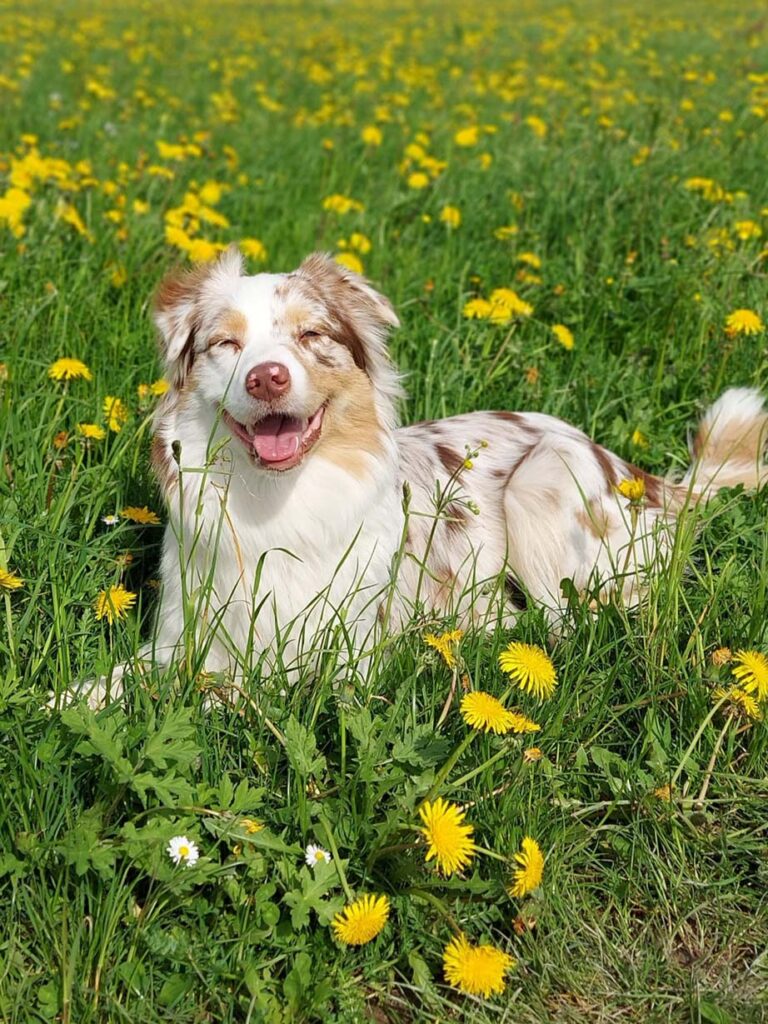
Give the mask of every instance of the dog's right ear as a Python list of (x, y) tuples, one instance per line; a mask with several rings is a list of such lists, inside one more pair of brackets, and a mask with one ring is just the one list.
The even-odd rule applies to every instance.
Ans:
[(155, 296), (153, 318), (159, 332), (161, 353), (168, 373), (177, 385), (183, 382), (194, 360), (195, 337), (204, 315), (207, 296), (213, 297), (218, 286), (223, 285), (240, 276), (243, 268), (242, 256), (236, 246), (230, 246), (221, 255), (215, 263), (197, 265), (191, 269), (178, 269), (170, 271), (163, 279)]

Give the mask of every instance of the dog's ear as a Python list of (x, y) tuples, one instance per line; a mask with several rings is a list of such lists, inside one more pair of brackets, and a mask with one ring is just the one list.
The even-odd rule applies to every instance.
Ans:
[(243, 267), (242, 257), (236, 246), (229, 246), (214, 263), (199, 265), (191, 269), (177, 269), (169, 272), (162, 281), (155, 296), (153, 316), (159, 332), (161, 352), (168, 370), (179, 384), (193, 363), (195, 335), (204, 314), (206, 296), (215, 294), (215, 290), (241, 276)]
[(349, 349), (357, 366), (365, 372), (381, 395), (393, 400), (401, 395), (400, 379), (389, 358), (386, 341), (389, 328), (399, 326), (399, 320), (389, 300), (381, 294), (361, 275), (339, 264), (327, 253), (314, 253), (305, 259), (296, 273), (322, 301), (336, 327), (336, 339)]
[(380, 331), (401, 324), (388, 298), (375, 290), (368, 280), (359, 274), (341, 265), (327, 253), (316, 252), (310, 255), (302, 263), (297, 273), (320, 291), (331, 310), (337, 311), (363, 328), (372, 328)]

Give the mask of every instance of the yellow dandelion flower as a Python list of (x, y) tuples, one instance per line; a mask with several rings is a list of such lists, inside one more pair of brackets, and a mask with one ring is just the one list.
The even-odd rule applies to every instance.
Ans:
[(539, 256), (532, 252), (522, 252), (516, 256), (517, 261), (525, 264), (535, 269), (541, 269), (542, 262)]
[(109, 279), (112, 286), (116, 288), (120, 288), (124, 286), (128, 279), (128, 273), (126, 268), (120, 264), (114, 264), (110, 266), (110, 274)]
[(369, 238), (362, 232), (352, 232), (349, 237), (349, 247), (364, 255), (370, 252), (372, 247), (372, 244)]
[(540, 731), (541, 726), (524, 715), (517, 712), (510, 712), (510, 731), (519, 734), (530, 733)]
[(197, 263), (205, 263), (212, 262), (222, 250), (225, 247), (219, 243), (215, 243), (205, 239), (193, 239), (187, 247), (187, 252), (191, 261)]
[(499, 240), (506, 240), (518, 234), (519, 230), (517, 225), (511, 224), (513, 225), (504, 225), (499, 227), (494, 230), (494, 237)]
[(380, 146), (383, 140), (383, 134), (381, 129), (375, 125), (366, 125), (361, 132), (361, 139), (366, 145), (373, 146)]
[(331, 925), (337, 939), (345, 945), (361, 945), (370, 941), (378, 935), (385, 926), (389, 917), (390, 909), (389, 899), (385, 895), (375, 896), (368, 894), (348, 905), (332, 919)]
[(477, 144), (479, 140), (479, 126), (473, 125), (457, 131), (454, 136), (454, 142), (457, 146), (464, 147), (471, 147)]
[(569, 351), (573, 350), (575, 343), (573, 334), (569, 328), (562, 324), (556, 324), (552, 326), (552, 332), (557, 340), (565, 349)]
[(729, 336), (744, 335), (750, 336), (760, 334), (764, 329), (764, 325), (759, 315), (753, 311), (748, 309), (741, 308), (735, 310), (728, 315), (725, 322), (725, 331)]
[(120, 513), (121, 517), (135, 523), (146, 525), (159, 525), (160, 519), (156, 513), (148, 509), (148, 506), (138, 507), (129, 506), (122, 509)]
[(425, 802), (418, 812), (425, 827), (418, 829), (425, 837), (429, 845), (425, 858), (427, 862), (434, 857), (439, 868), (446, 876), (468, 865), (474, 855), (476, 848), (473, 838), (473, 825), (463, 824), (465, 813), (456, 805), (447, 803), (442, 797), (433, 802)]
[(641, 477), (630, 479), (622, 479), (616, 487), (619, 494), (633, 502), (639, 502), (645, 497), (645, 484)]
[(540, 729), (539, 725), (521, 714), (506, 709), (497, 698), (483, 691), (474, 691), (463, 696), (460, 707), (461, 715), (470, 727), (487, 732), (491, 731), (497, 734), (534, 732)]
[(648, 440), (645, 434), (638, 429), (635, 429), (631, 437), (631, 443), (636, 447), (643, 448), (647, 448), (649, 444)]
[(734, 230), (740, 240), (745, 241), (761, 237), (762, 231), (759, 225), (753, 221), (749, 220), (736, 221), (734, 225)]
[(121, 430), (128, 417), (128, 411), (121, 399), (114, 396), (106, 396), (103, 403), (103, 412), (110, 430), (117, 433)]
[(757, 692), (758, 700), (768, 699), (768, 658), (760, 652), (751, 650), (741, 650), (736, 652), (732, 673), (744, 690), (750, 693)]
[(461, 714), (465, 721), (470, 727), (487, 732), (491, 731), (497, 734), (506, 734), (511, 728), (510, 720), (512, 715), (501, 703), (497, 698), (483, 691), (474, 691), (465, 695), (462, 699), (460, 707)]
[(662, 801), (671, 802), (673, 794), (673, 786), (670, 784), (665, 784), (653, 790), (653, 796)]
[(84, 437), (89, 440), (103, 440), (106, 436), (106, 432), (103, 427), (92, 423), (78, 423), (77, 428), (78, 432)]
[(534, 763), (540, 760), (543, 756), (543, 751), (537, 747), (529, 747), (523, 753), (523, 761), (527, 763)]
[(499, 657), (499, 665), (521, 689), (540, 699), (548, 699), (553, 695), (557, 682), (556, 670), (550, 658), (540, 647), (519, 642), (511, 642)]
[(170, 386), (168, 381), (164, 378), (160, 378), (149, 385), (149, 390), (152, 395), (156, 397), (162, 396), (168, 391)]
[(479, 995), (486, 998), (491, 995), (503, 993), (506, 985), (505, 976), (515, 965), (516, 961), (508, 954), (494, 946), (487, 944), (472, 946), (462, 932), (453, 938), (446, 947), (443, 954), (443, 966), (445, 978), (450, 985), (470, 995)]
[(429, 633), (424, 635), (424, 643), (438, 651), (441, 655), (449, 668), (453, 668), (457, 662), (454, 649), (459, 643), (463, 636), (463, 631), (458, 629), (438, 635)]
[(242, 829), (249, 834), (255, 834), (263, 830), (264, 826), (262, 823), (250, 818), (243, 818), (240, 823)]
[(548, 127), (544, 121), (535, 115), (531, 115), (525, 118), (525, 123), (533, 132), (538, 138), (544, 138), (548, 132)]
[(118, 619), (123, 618), (128, 610), (135, 604), (137, 597), (135, 593), (129, 591), (121, 584), (100, 592), (94, 604), (97, 619), (100, 620), (106, 617), (111, 626)]
[(445, 205), (442, 210), (439, 217), (440, 221), (446, 224), (449, 229), (457, 229), (461, 223), (461, 212), (457, 207), (449, 205)]
[(363, 274), (364, 270), (363, 264), (359, 257), (354, 253), (350, 252), (344, 252), (337, 254), (334, 258), (336, 263), (358, 274)]
[(48, 369), (48, 376), (52, 379), (58, 381), (64, 380), (79, 379), (92, 380), (92, 373), (85, 363), (75, 358), (64, 357), (55, 361)]
[(491, 303), (487, 299), (481, 298), (474, 298), (465, 303), (463, 310), (464, 317), (470, 319), (489, 319), (493, 308)]
[(0, 589), (9, 590), (15, 590), (21, 588), (24, 583), (23, 579), (16, 575), (4, 569), (0, 568)]
[(343, 215), (351, 211), (358, 212), (363, 212), (364, 208), (361, 203), (349, 197), (339, 194), (334, 194), (324, 198), (322, 202), (322, 209)]
[(430, 180), (428, 175), (421, 171), (417, 171), (411, 173), (406, 180), (407, 187), (418, 190), (426, 188), (429, 184)]
[(533, 838), (526, 836), (522, 841), (522, 850), (514, 855), (520, 867), (515, 870), (513, 882), (508, 889), (509, 895), (513, 897), (522, 897), (539, 887), (542, 881), (544, 866), (544, 857), (538, 844)]
[(743, 713), (751, 720), (762, 720), (762, 715), (758, 703), (754, 696), (744, 688), (738, 687), (730, 688), (716, 688), (713, 693), (713, 700), (717, 701), (722, 700), (728, 701), (734, 709)]
[[(534, 311), (534, 307), (521, 298), (514, 290), (506, 288), (499, 288), (491, 292), (490, 302), (499, 315), (506, 314), (510, 317), (529, 317)], [(491, 319), (495, 316), (492, 312)]]
[(241, 240), (239, 244), (240, 251), (246, 256), (256, 260), (263, 263), (267, 258), (267, 250), (263, 243), (258, 239), (249, 237)]
[(93, 234), (89, 231), (76, 208), (71, 204), (61, 199), (57, 202), (56, 213), (56, 217), (75, 229), (77, 233), (85, 237), (90, 241), (94, 241)]

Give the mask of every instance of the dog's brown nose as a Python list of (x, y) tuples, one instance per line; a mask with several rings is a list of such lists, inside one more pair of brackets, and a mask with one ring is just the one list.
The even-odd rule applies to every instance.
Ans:
[(285, 365), (274, 362), (266, 362), (257, 365), (248, 372), (245, 383), (246, 389), (252, 397), (266, 401), (271, 401), (286, 393), (290, 389), (291, 379), (289, 370)]

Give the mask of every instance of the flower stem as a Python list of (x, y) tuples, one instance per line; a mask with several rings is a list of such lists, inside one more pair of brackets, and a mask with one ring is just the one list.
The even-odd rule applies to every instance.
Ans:
[(690, 755), (698, 743), (706, 728), (727, 698), (723, 697), (716, 703), (705, 717), (698, 729), (687, 749), (680, 763), (674, 773), (670, 781), (670, 787), (674, 786), (683, 770), (687, 762)]
[(456, 789), (481, 773), (497, 761), (506, 756), (509, 756), (509, 746), (504, 746), (480, 765), (453, 782), (450, 788)]
[(419, 806), (420, 808), (426, 803), (431, 801), (442, 785), (451, 770), (464, 752), (469, 746), (477, 735), (476, 730), (471, 730), (457, 746), (450, 755), (438, 773), (433, 784), (424, 799)]
[(461, 934), (461, 929), (452, 914), (448, 910), (442, 900), (433, 894), (424, 890), (416, 888), (412, 888), (405, 891), (407, 895), (420, 900), (431, 905), (451, 926), (455, 930), (457, 934)]
[(343, 888), (348, 901), (352, 902), (354, 898), (346, 877), (332, 830), (325, 815), (322, 811), (319, 815), (319, 819), (324, 829), (329, 847)]
[(734, 719), (732, 710), (728, 715), (721, 731), (717, 739), (709, 762), (706, 770), (702, 786), (698, 796), (693, 806), (697, 810), (702, 810), (705, 802), (706, 796), (714, 771), (715, 763), (727, 731)]

